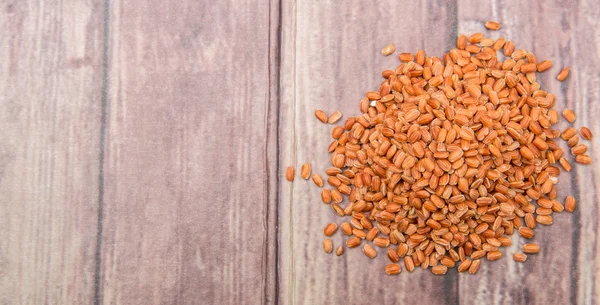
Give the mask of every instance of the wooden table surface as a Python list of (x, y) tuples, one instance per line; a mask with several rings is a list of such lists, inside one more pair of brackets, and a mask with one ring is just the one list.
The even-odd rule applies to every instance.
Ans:
[[(600, 172), (600, 49), (600, 6), (595, 0), (565, 1), (380, 1), (192, 0), (170, 1), (80, 0), (24, 1), (1, 1), (0, 7), (0, 304), (600, 304), (600, 196), (597, 190)], [(576, 126), (587, 125), (597, 137), (589, 144), (594, 163), (560, 176), (559, 199), (572, 193), (580, 203), (576, 212), (557, 215), (552, 226), (537, 229), (535, 241), (542, 245), (542, 252), (520, 265), (509, 258), (519, 245), (504, 250), (506, 257), (496, 262), (484, 261), (477, 275), (459, 274), (454, 270), (442, 277), (419, 270), (389, 278), (382, 271), (387, 259), (370, 260), (357, 249), (347, 250), (343, 256), (327, 255), (322, 251), (323, 227), (327, 222), (340, 220), (329, 207), (320, 203), (319, 188), (299, 179), (293, 185), (281, 179), (286, 166), (309, 162), (321, 174), (327, 166), (331, 126), (316, 123), (313, 110), (342, 111), (347, 116), (359, 114), (358, 102), (366, 91), (378, 88), (381, 71), (398, 65), (397, 56), (382, 57), (379, 50), (392, 41), (401, 53), (425, 49), (428, 54), (440, 56), (452, 47), (458, 33), (482, 32), (486, 20), (498, 20), (503, 28), (492, 37), (504, 36), (543, 59), (552, 59), (554, 67), (539, 78), (542, 86), (557, 96), (556, 109), (573, 108), (578, 115)], [(553, 79), (563, 65), (571, 67), (573, 72), (563, 84)], [(333, 244), (341, 244), (343, 236), (335, 236)]]

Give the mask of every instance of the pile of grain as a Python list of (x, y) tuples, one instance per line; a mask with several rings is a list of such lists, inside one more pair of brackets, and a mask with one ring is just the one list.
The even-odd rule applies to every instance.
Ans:
[[(322, 190), (321, 197), (338, 215), (348, 219), (339, 225), (343, 234), (347, 235), (346, 248), (361, 247), (369, 258), (377, 257), (376, 248), (384, 248), (391, 263), (384, 269), (387, 274), (399, 274), (402, 269), (399, 262), (411, 273), (417, 265), (436, 274), (445, 274), (447, 269), (457, 266), (459, 272), (477, 273), (481, 259), (496, 260), (502, 257), (501, 248), (512, 245), (511, 235), (515, 232), (525, 239), (532, 239), (537, 225), (552, 225), (554, 213), (575, 210), (575, 199), (569, 195), (563, 204), (557, 200), (556, 182), (561, 169), (569, 172), (572, 166), (557, 143), (560, 138), (566, 141), (576, 162), (589, 165), (592, 159), (586, 154), (587, 146), (582, 144), (575, 128), (570, 127), (562, 133), (552, 128), (559, 120), (559, 113), (553, 109), (556, 97), (542, 89), (536, 79), (536, 72), (543, 72), (553, 67), (550, 60), (538, 61), (535, 55), (525, 50), (517, 49), (510, 40), (486, 38), (481, 32), (469, 36), (459, 35), (455, 48), (446, 53), (443, 58), (427, 57), (423, 50), (399, 55), (401, 63), (395, 70), (382, 71), (383, 81), (378, 91), (369, 91), (359, 104), (362, 115), (348, 118), (342, 126), (336, 126), (332, 132), (333, 141), (329, 147), (332, 167), (327, 169), (327, 182), (332, 188)], [(526, 255), (539, 252), (538, 244), (525, 244), (512, 258), (520, 263), (526, 260)], [(319, 109), (315, 114), (319, 120), (333, 124), (342, 117), (338, 111), (329, 118)], [(338, 225), (332, 223), (325, 226), (324, 233), (328, 238), (337, 232)], [(571, 124), (577, 116), (569, 109), (561, 113)], [(302, 178), (309, 179), (312, 167), (306, 164), (301, 169)], [(579, 132), (583, 139), (591, 140), (591, 132), (583, 126)], [(330, 239), (325, 239), (324, 248), (327, 253), (333, 252), (334, 245)], [(323, 178), (316, 173), (312, 178), (318, 187), (324, 186)], [(556, 78), (562, 82), (567, 77), (569, 70), (565, 67)], [(497, 22), (488, 22), (484, 25), (492, 31), (501, 28)], [(381, 53), (388, 55), (395, 51), (394, 45), (387, 45)], [(294, 167), (289, 167), (285, 175), (290, 182), (294, 177)], [(344, 248), (339, 245), (335, 254), (342, 255)], [(348, 202), (344, 204), (343, 194), (348, 196)]]

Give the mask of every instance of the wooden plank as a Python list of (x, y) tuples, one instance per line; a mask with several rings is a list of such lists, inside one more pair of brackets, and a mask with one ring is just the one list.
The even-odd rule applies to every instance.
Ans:
[[(385, 1), (322, 1), (316, 10), (312, 2), (283, 2), (282, 9), (282, 46), (280, 155), (282, 171), (287, 165), (295, 165), (298, 173), (302, 163), (312, 162), (314, 171), (323, 174), (330, 163), (327, 148), (331, 140), (331, 125), (323, 125), (314, 116), (315, 109), (322, 109), (329, 114), (340, 109), (346, 117), (360, 114), (358, 104), (365, 92), (379, 87), (382, 71), (400, 65), (397, 56), (382, 57), (380, 51), (387, 43), (394, 42), (398, 52), (414, 52), (418, 49), (426, 49), (429, 54), (440, 56), (454, 44), (455, 15), (455, 3), (443, 1), (425, 4), (418, 1), (398, 5)], [(377, 259), (369, 260), (359, 248), (349, 249), (340, 257), (325, 254), (322, 247), (323, 227), (329, 222), (341, 223), (342, 219), (335, 215), (330, 207), (320, 203), (320, 192), (311, 181), (304, 181), (297, 176), (295, 183), (282, 183), (279, 211), (280, 241), (280, 260), (279, 301), (284, 304), (453, 304), (458, 302), (457, 275), (452, 271), (445, 277), (438, 277), (419, 269), (410, 275), (405, 271), (398, 277), (389, 277), (382, 271), (389, 262), (384, 252), (380, 250)], [(333, 240), (336, 247), (344, 242), (343, 234), (337, 233)], [(427, 293), (409, 293), (412, 291), (427, 291)]]
[[(522, 264), (513, 262), (512, 256), (525, 241), (514, 234), (513, 239), (514, 245), (503, 251), (505, 258), (495, 263), (485, 262), (477, 275), (460, 274), (460, 304), (551, 304), (558, 303), (571, 304), (576, 300), (578, 304), (592, 304), (593, 279), (598, 270), (587, 267), (592, 261), (598, 267), (596, 253), (598, 245), (596, 224), (598, 219), (598, 195), (584, 190), (594, 189), (595, 178), (592, 173), (592, 167), (575, 166), (574, 172), (561, 174), (558, 186), (558, 199), (562, 201), (567, 195), (574, 194), (581, 204), (575, 214), (563, 213), (554, 217), (554, 226), (536, 228), (534, 242), (539, 243), (542, 249), (540, 255), (530, 255), (526, 263)], [(595, 19), (588, 18), (582, 19), (577, 15), (589, 11), (581, 7), (564, 5), (557, 1), (549, 1), (532, 4), (509, 0), (500, 0), (485, 4), (478, 1), (458, 1), (459, 33), (473, 33), (481, 31), (494, 37), (503, 36), (514, 42), (518, 49), (526, 49), (536, 54), (538, 60), (551, 59), (554, 65), (548, 72), (538, 76), (538, 80), (544, 89), (555, 94), (557, 98), (555, 106), (558, 110), (568, 107), (575, 109), (580, 117), (575, 126), (588, 123), (589, 118), (599, 114), (597, 107), (588, 102), (599, 96), (594, 87), (599, 79), (594, 73), (600, 66), (598, 60), (587, 57), (583, 61), (580, 54), (597, 54), (598, 39), (589, 34), (589, 29), (597, 26)], [(571, 66), (572, 74), (566, 82), (560, 83), (554, 78), (563, 66)], [(498, 20), (502, 25), (502, 29), (496, 33), (486, 32), (483, 23), (488, 20)], [(564, 121), (556, 125), (562, 130), (571, 125)], [(567, 152), (567, 143), (560, 143)], [(570, 154), (566, 153), (568, 159), (572, 160)]]
[(111, 5), (109, 110), (105, 170), (106, 177), (102, 255), (102, 303), (111, 304), (259, 304), (273, 302), (275, 268), (268, 261), (275, 261), (274, 243), (275, 231), (275, 184), (268, 181), (276, 173), (276, 116), (271, 104), (274, 100), (270, 93), (277, 68), (272, 36), (276, 37), (276, 24), (270, 24), (270, 16), (277, 17), (276, 8), (266, 1), (173, 1), (149, 3), (138, 1), (113, 1)]
[(594, 164), (586, 166), (577, 166), (572, 176), (574, 188), (573, 193), (578, 201), (578, 209), (574, 216), (574, 223), (578, 228), (573, 233), (571, 241), (573, 248), (571, 259), (572, 268), (570, 273), (571, 285), (571, 300), (581, 304), (595, 304), (600, 303), (600, 230), (600, 192), (598, 192), (600, 169), (600, 125), (598, 121), (600, 114), (600, 90), (600, 59), (598, 55), (600, 51), (600, 8), (596, 2), (584, 0), (579, 3), (577, 11), (563, 24), (563, 30), (572, 33), (565, 51), (569, 53), (573, 73), (569, 78), (566, 89), (569, 93), (567, 106), (571, 107), (579, 116), (574, 126), (586, 126), (590, 128), (595, 136), (591, 141), (585, 141), (590, 148), (588, 154), (592, 157)]
[(92, 304), (94, 299), (95, 260), (98, 210), (98, 185), (100, 138), (100, 116), (103, 52), (103, 1), (86, 0), (82, 1), (56, 1), (51, 5), (21, 1), (4, 2), (0, 7), (0, 137), (0, 224), (0, 304)]

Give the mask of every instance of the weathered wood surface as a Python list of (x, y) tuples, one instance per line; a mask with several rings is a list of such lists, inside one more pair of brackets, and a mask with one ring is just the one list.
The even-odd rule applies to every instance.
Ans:
[[(318, 1), (172, 1), (154, 2), (116, 0), (88, 1), (23, 2), (0, 3), (0, 140), (0, 215), (0, 304), (389, 304), (595, 304), (600, 302), (599, 207), (598, 181), (600, 162), (561, 175), (559, 200), (572, 193), (579, 201), (576, 213), (556, 215), (553, 226), (537, 229), (535, 240), (542, 245), (542, 252), (519, 265), (510, 258), (522, 242), (515, 236), (515, 246), (504, 251), (504, 259), (490, 263), (484, 260), (477, 276), (458, 275), (454, 269), (442, 278), (420, 270), (390, 278), (382, 272), (388, 260), (380, 249), (378, 259), (370, 260), (359, 249), (347, 249), (343, 256), (327, 255), (322, 251), (323, 228), (329, 221), (341, 222), (328, 205), (320, 203), (320, 190), (297, 175), (293, 185), (282, 179), (285, 166), (312, 163), (314, 172), (323, 173), (330, 161), (327, 152), (332, 126), (319, 123), (312, 114), (317, 108), (329, 113), (340, 109), (346, 117), (358, 114), (358, 102), (365, 92), (379, 87), (381, 71), (398, 65), (397, 56), (381, 57), (380, 48), (392, 41), (399, 52), (413, 52), (420, 48), (437, 57), (453, 46), (457, 34), (484, 31), (483, 22), (497, 19), (503, 27), (491, 37), (503, 36), (542, 59), (551, 59), (555, 66), (540, 78), (543, 87), (557, 95), (557, 108), (572, 107), (579, 116), (574, 126), (588, 126), (595, 135), (589, 155), (599, 161), (600, 115), (600, 7), (593, 1), (539, 1), (532, 4), (517, 0), (473, 1)], [(561, 84), (553, 78), (564, 64), (573, 68), (568, 80)], [(340, 233), (333, 238), (336, 247), (344, 241)]]
[(0, 6), (0, 229), (0, 304), (92, 304), (94, 296), (95, 258), (97, 237), (100, 107), (102, 81), (103, 1), (56, 1), (52, 4), (40, 5), (27, 1), (3, 1)]
[[(360, 114), (358, 103), (366, 91), (380, 88), (382, 70), (398, 67), (397, 56), (382, 57), (380, 49), (389, 42), (395, 42), (398, 52), (408, 52), (424, 48), (429, 54), (441, 56), (452, 45), (456, 21), (455, 4), (414, 2), (393, 6), (389, 1), (326, 1), (317, 6), (306, 1), (284, 2), (282, 9), (282, 43), (281, 84), (280, 169), (287, 165), (295, 165), (299, 171), (301, 165), (306, 162), (312, 163), (314, 171), (322, 174), (330, 164), (327, 148), (331, 140), (332, 125), (324, 125), (315, 118), (314, 111), (319, 108), (330, 114), (339, 109), (347, 116)], [(331, 208), (321, 202), (319, 189), (310, 181), (303, 181), (298, 177), (294, 184), (283, 183), (281, 188), (282, 198), (279, 205), (280, 225), (280, 272), (279, 289), (281, 304), (394, 304), (401, 303), (444, 304), (458, 302), (457, 275), (453, 271), (446, 277), (432, 277), (429, 272), (418, 271), (397, 277), (386, 276), (383, 270), (388, 261), (384, 250), (378, 249), (378, 259), (372, 260), (363, 255), (361, 248), (347, 249), (343, 256), (327, 255), (323, 252), (323, 227), (329, 222), (341, 223), (341, 219)], [(333, 237), (335, 247), (346, 243), (341, 233)], [(410, 291), (428, 291), (428, 293), (406, 293)], [(407, 15), (406, 19), (393, 16)]]
[(270, 65), (276, 52), (271, 50), (271, 25), (270, 3), (266, 1), (169, 1), (163, 2), (111, 1), (109, 45), (109, 93), (105, 165), (105, 191), (100, 302), (106, 304), (259, 304), (267, 302), (274, 293), (274, 235), (268, 231), (275, 232), (274, 197), (276, 162), (266, 150), (275, 150), (276, 115), (272, 113)]

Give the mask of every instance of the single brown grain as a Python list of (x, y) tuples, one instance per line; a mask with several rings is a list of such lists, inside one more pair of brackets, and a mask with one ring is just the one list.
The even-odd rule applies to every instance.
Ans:
[(327, 121), (328, 123), (333, 124), (339, 121), (342, 117), (342, 113), (339, 111), (335, 111), (328, 119)]
[(334, 223), (329, 223), (324, 229), (324, 234), (327, 236), (331, 236), (337, 231), (338, 227), (338, 225)]
[(499, 23), (495, 21), (487, 21), (484, 25), (488, 30), (492, 30), (495, 31), (500, 29), (500, 23)]
[(388, 275), (395, 275), (401, 273), (401, 266), (398, 264), (397, 264), (393, 263), (395, 264), (390, 264), (385, 267), (385, 273)]
[(585, 165), (593, 163), (591, 157), (585, 154), (579, 154), (581, 155), (577, 155), (575, 159), (577, 163), (581, 164), (585, 164)]
[(573, 122), (576, 120), (576, 116), (572, 109), (564, 109), (562, 112), (564, 118), (568, 121), (572, 123)]
[(306, 180), (310, 178), (311, 172), (311, 164), (307, 163), (306, 163), (302, 165), (301, 170), (301, 177)]
[(591, 130), (588, 128), (584, 126), (580, 128), (580, 135), (586, 140), (591, 140), (593, 136)]
[(312, 177), (313, 182), (319, 187), (323, 187), (324, 186), (324, 182), (322, 178), (319, 174), (313, 174)]
[(525, 262), (527, 258), (527, 255), (523, 253), (515, 253), (513, 256), (513, 260), (517, 262)]
[(343, 246), (337, 246), (339, 247), (335, 250), (337, 251), (335, 252), (337, 256), (341, 256), (344, 252), (344, 250)]
[(576, 199), (572, 196), (567, 196), (565, 200), (565, 202), (564, 207), (567, 212), (571, 212), (572, 213), (576, 208)]
[(327, 253), (331, 253), (333, 250), (333, 243), (331, 239), (325, 239), (323, 243), (324, 251)]
[(294, 173), (295, 171), (293, 167), (292, 166), (288, 166), (286, 170), (286, 179), (291, 182), (294, 180)]
[(377, 255), (377, 253), (373, 247), (368, 244), (365, 244), (363, 248), (363, 251), (366, 256), (370, 258), (375, 258)]
[(567, 77), (569, 75), (570, 69), (568, 67), (564, 67), (559, 73), (556, 78), (560, 81), (564, 81)]
[(447, 273), (448, 267), (447, 267), (443, 265), (438, 265), (431, 268), (431, 272), (436, 275), (443, 275)]
[(388, 56), (394, 53), (396, 49), (395, 48), (394, 44), (392, 44), (390, 43), (383, 48), (381, 52), (384, 56)]
[(531, 243), (527, 244), (524, 244), (522, 247), (522, 251), (528, 254), (534, 254), (539, 253), (540, 249), (539, 245)]
[(316, 118), (322, 122), (323, 123), (327, 123), (328, 118), (325, 112), (321, 110), (316, 110), (315, 113)]

